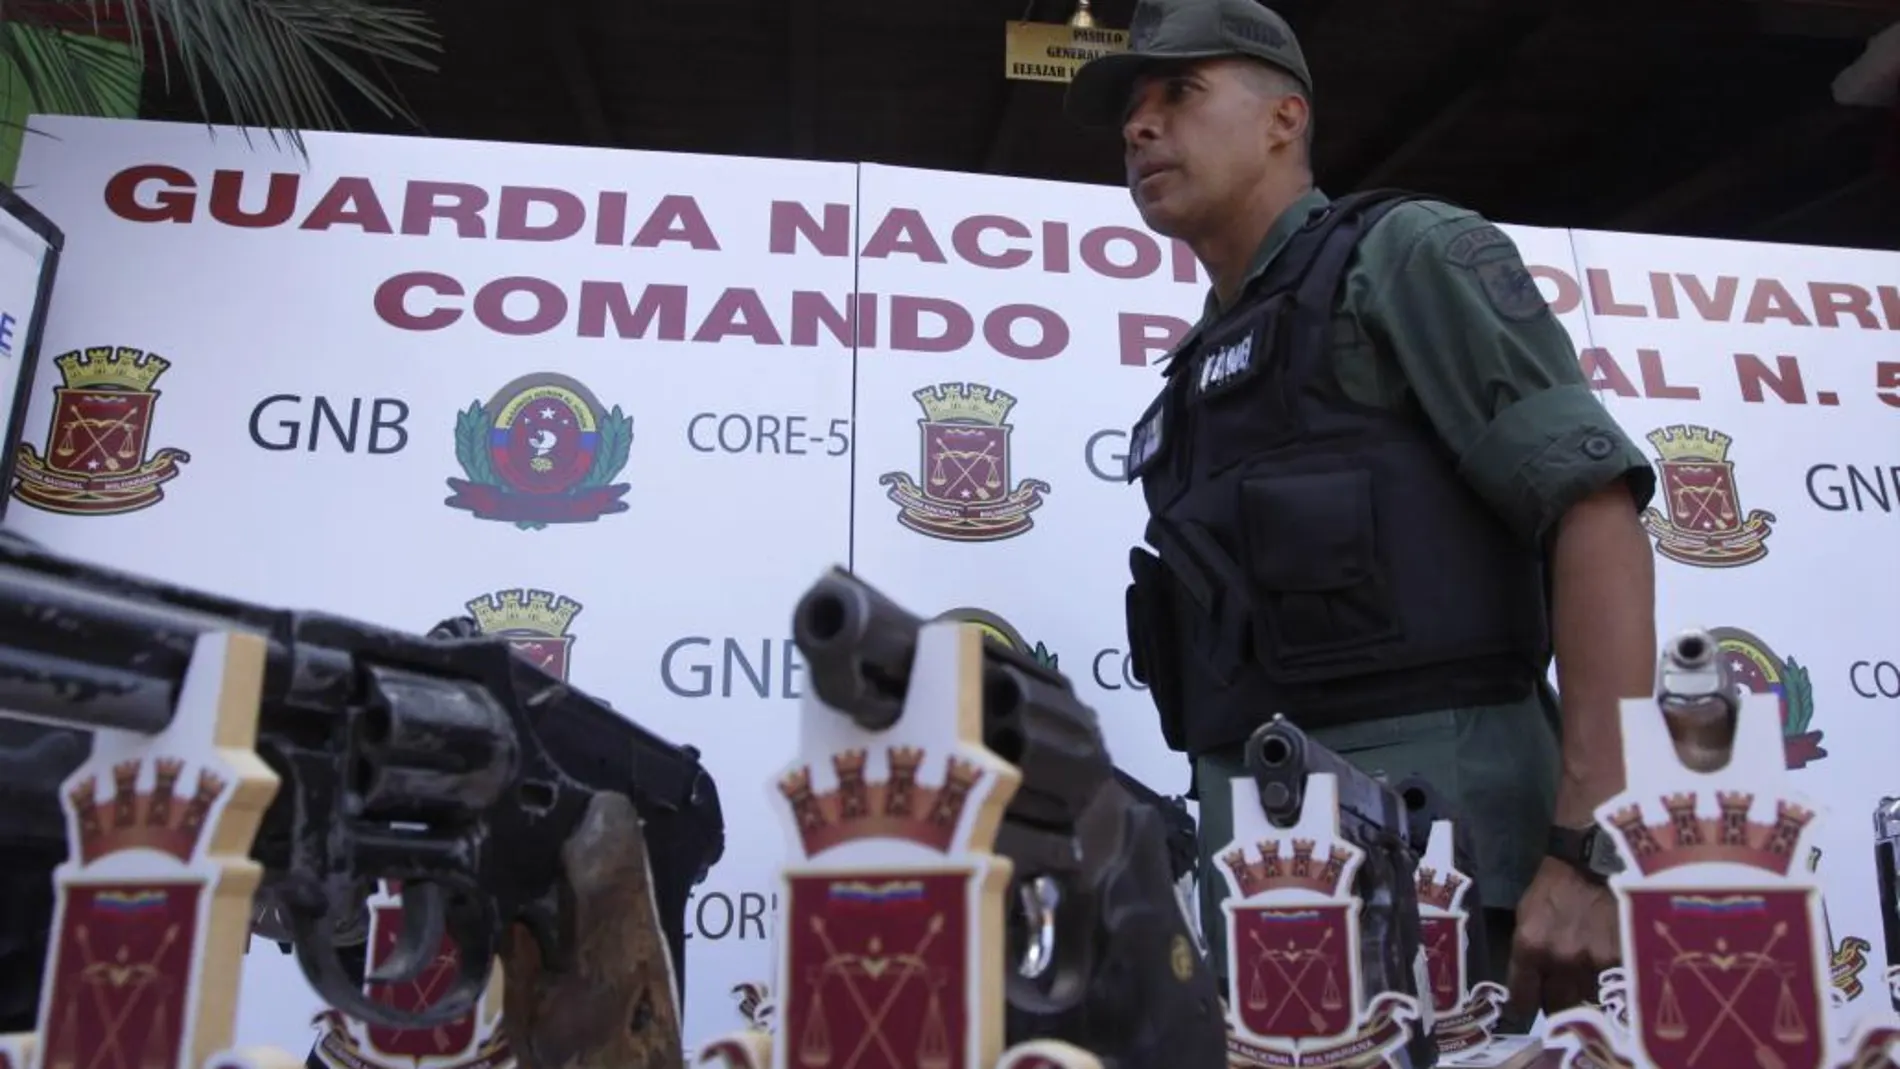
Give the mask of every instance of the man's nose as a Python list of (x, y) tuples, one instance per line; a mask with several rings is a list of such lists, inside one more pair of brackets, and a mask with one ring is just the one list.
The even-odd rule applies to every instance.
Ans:
[(1125, 143), (1131, 147), (1154, 140), (1158, 137), (1159, 129), (1153, 109), (1138, 103), (1129, 113), (1123, 124), (1122, 130)]

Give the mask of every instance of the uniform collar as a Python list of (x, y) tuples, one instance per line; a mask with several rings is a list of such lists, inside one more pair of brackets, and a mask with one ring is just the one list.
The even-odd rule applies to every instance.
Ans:
[[(1316, 187), (1303, 194), (1276, 218), (1250, 261), (1239, 291), (1242, 295), (1262, 277), (1299, 228), (1307, 222), (1312, 213), (1330, 203), (1326, 194)], [(1204, 299), (1203, 315), (1170, 354), (1168, 360), (1192, 344), (1223, 312), (1216, 293), (1211, 285)]]

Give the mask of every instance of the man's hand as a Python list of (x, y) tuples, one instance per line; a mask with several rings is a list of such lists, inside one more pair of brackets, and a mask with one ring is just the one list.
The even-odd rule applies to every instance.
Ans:
[(1556, 859), (1545, 859), (1518, 905), (1508, 980), (1510, 992), (1509, 1016), (1528, 1024), (1540, 1009), (1549, 1015), (1588, 1001), (1597, 1001), (1599, 973), (1620, 963), (1617, 902), (1609, 887), (1589, 880), (1571, 865)]
[(681, 1020), (669, 957), (657, 912), (643, 833), (633, 805), (622, 794), (596, 794), (582, 823), (563, 848), (563, 867), (574, 898), (576, 948), (568, 972), (544, 973), (539, 946), (526, 929), (516, 925), (503, 956), (505, 995), (502, 1027), (520, 1069), (677, 1069), (684, 1064)]

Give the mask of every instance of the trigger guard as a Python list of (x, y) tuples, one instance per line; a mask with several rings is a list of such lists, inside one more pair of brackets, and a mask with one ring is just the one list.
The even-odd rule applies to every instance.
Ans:
[[(333, 938), (335, 926), (326, 916), (313, 917), (302, 911), (284, 911), (293, 936), (291, 946), (300, 969), (312, 989), (332, 1010), (372, 1026), (403, 1030), (431, 1028), (452, 1023), (473, 1011), (487, 985), (488, 967), (493, 958), (485, 955), (471, 962), (465, 944), (458, 939), (458, 970), (455, 984), (424, 1009), (404, 1009), (371, 999), (364, 991), (361, 982), (344, 967)], [(466, 926), (455, 922), (450, 932), (461, 933)], [(471, 972), (479, 972), (479, 979), (471, 985), (468, 978)]]

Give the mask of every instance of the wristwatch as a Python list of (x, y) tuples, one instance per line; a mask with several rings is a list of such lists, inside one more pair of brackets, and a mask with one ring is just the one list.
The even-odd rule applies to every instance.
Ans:
[(1604, 882), (1611, 876), (1623, 871), (1624, 865), (1611, 838), (1598, 826), (1593, 824), (1585, 828), (1577, 829), (1555, 826), (1550, 828), (1546, 851), (1549, 856), (1571, 864), (1587, 877), (1597, 882)]

